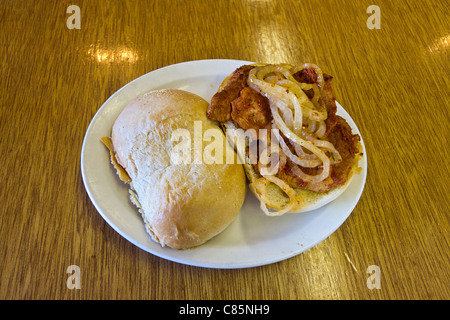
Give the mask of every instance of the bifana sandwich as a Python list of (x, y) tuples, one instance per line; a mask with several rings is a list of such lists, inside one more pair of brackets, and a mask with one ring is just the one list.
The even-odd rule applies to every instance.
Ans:
[(217, 93), (213, 96), (207, 110), (207, 117), (220, 123), (229, 141), (239, 155), (249, 182), (250, 189), (260, 202), (261, 209), (268, 215), (281, 215), (288, 212), (305, 212), (319, 208), (334, 200), (343, 193), (354, 176), (360, 172), (359, 161), (363, 155), (359, 135), (355, 134), (345, 119), (336, 114), (337, 108), (331, 85), (332, 76), (324, 73), (317, 65), (307, 63), (297, 66), (286, 64), (252, 64), (240, 66), (222, 82)]

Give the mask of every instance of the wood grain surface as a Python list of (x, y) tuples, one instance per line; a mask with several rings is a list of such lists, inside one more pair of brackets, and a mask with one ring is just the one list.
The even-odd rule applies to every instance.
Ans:
[[(0, 299), (450, 299), (449, 231), (450, 141), (449, 89), (450, 15), (447, 1), (328, 0), (254, 1), (81, 1), (16, 1), (0, 0), (0, 130), (1, 195), (0, 218)], [(138, 248), (115, 232), (96, 211), (84, 188), (80, 167), (80, 152), (87, 127), (100, 106), (117, 90), (139, 76), (165, 66), (185, 61), (216, 58), (289, 63), (314, 62), (332, 76), (336, 97), (356, 122), (364, 138), (368, 157), (368, 174), (364, 192), (354, 211), (342, 226), (326, 240), (300, 255), (275, 264), (247, 269), (223, 270), (192, 267), (161, 259)], [(69, 29), (66, 23), (71, 15), (65, 11), (71, 4), (81, 8), (81, 29)], [(81, 289), (68, 289), (69, 265), (80, 266)], [(369, 5), (377, 5), (380, 10), (380, 29), (368, 29)], [(379, 266), (380, 288), (368, 289), (369, 266)]]

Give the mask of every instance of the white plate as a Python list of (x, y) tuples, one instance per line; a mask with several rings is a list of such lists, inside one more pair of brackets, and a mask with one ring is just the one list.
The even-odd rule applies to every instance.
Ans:
[[(353, 180), (345, 192), (337, 199), (324, 207), (307, 213), (295, 214), (286, 214), (280, 217), (268, 217), (260, 210), (258, 201), (249, 190), (238, 218), (223, 232), (205, 244), (194, 249), (178, 251), (153, 242), (146, 232), (140, 215), (135, 207), (129, 201), (127, 186), (119, 180), (110, 164), (109, 153), (99, 139), (104, 136), (110, 136), (112, 125), (123, 108), (136, 97), (150, 90), (165, 88), (176, 88), (192, 92), (209, 101), (224, 78), (238, 67), (249, 62), (233, 60), (200, 60), (177, 64), (153, 71), (136, 79), (123, 87), (110, 97), (97, 112), (89, 126), (83, 142), (81, 157), (82, 176), (87, 192), (95, 207), (110, 226), (126, 239), (145, 251), (165, 259), (189, 265), (213, 268), (244, 268), (265, 265), (293, 257), (316, 245), (328, 237), (344, 222), (354, 209), (362, 193), (365, 183), (367, 171), (366, 153), (364, 148), (364, 156), (360, 163), (363, 170)], [(359, 134), (358, 128), (345, 110), (337, 103), (338, 109), (337, 113), (346, 119), (354, 131)]]

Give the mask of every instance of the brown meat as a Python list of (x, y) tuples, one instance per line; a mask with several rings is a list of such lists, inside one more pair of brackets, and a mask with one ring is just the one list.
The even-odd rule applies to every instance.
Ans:
[(211, 101), (207, 109), (207, 116), (209, 119), (216, 120), (220, 122), (230, 121), (231, 117), (231, 103), (232, 99), (230, 99), (231, 93), (225, 90), (221, 90), (223, 91), (218, 92), (213, 96)]
[(207, 117), (213, 120), (216, 120), (220, 122), (231, 121), (232, 101), (238, 98), (242, 89), (247, 86), (247, 81), (250, 70), (255, 66), (245, 65), (235, 70), (235, 71), (228, 81), (224, 88), (213, 96), (209, 105), (207, 109)]
[[(330, 177), (318, 183), (307, 183), (293, 173), (291, 167), (297, 165), (288, 160), (287, 165), (279, 172), (278, 177), (294, 188), (299, 188), (306, 189), (318, 192), (327, 192), (336, 186), (345, 184), (348, 178), (348, 175), (354, 163), (355, 156), (359, 151), (357, 144), (360, 139), (358, 135), (353, 135), (350, 127), (346, 121), (340, 116), (336, 116), (336, 123), (331, 131), (327, 136), (327, 140), (333, 144), (340, 154), (342, 158), (342, 161), (336, 164), (331, 165), (330, 172)], [(318, 174), (319, 167), (314, 168), (300, 168), (306, 173), (312, 175)]]
[(312, 84), (317, 83), (317, 75), (315, 69), (311, 67), (307, 67), (309, 68), (305, 68), (293, 74), (294, 79), (298, 81), (298, 82)]
[(345, 120), (339, 116), (336, 116), (336, 124), (328, 135), (327, 140), (333, 144), (340, 154), (342, 158), (341, 162), (332, 166), (331, 178), (333, 179), (334, 185), (340, 185), (345, 184), (346, 180), (354, 162), (355, 156), (359, 151), (358, 146), (357, 146), (360, 139), (359, 135), (352, 134), (351, 128)]
[(240, 127), (246, 130), (249, 129), (261, 129), (270, 124), (272, 117), (268, 99), (249, 87), (246, 87), (241, 90), (239, 98), (235, 99), (232, 103), (232, 107), (231, 118), (238, 123)]
[(327, 119), (325, 120), (326, 128), (327, 128), (326, 133), (330, 133), (333, 129), (337, 122), (337, 115), (336, 117), (337, 107), (335, 101), (336, 100), (333, 94), (333, 89), (332, 91), (331, 83), (332, 77), (324, 73), (324, 87), (321, 95), (319, 99), (320, 104), (325, 106), (327, 110)]
[[(333, 128), (337, 122), (336, 114), (337, 108), (335, 103), (335, 99), (331, 85), (331, 81), (333, 77), (329, 75), (324, 73), (323, 76), (324, 83), (322, 92), (318, 102), (326, 107), (328, 116), (326, 122), (327, 133), (330, 133)], [(317, 83), (317, 74), (314, 68), (309, 67), (304, 69), (293, 74), (294, 79), (300, 82), (304, 83), (313, 84)], [(313, 89), (309, 89), (311, 90), (306, 91), (308, 98), (312, 99), (314, 95)]]

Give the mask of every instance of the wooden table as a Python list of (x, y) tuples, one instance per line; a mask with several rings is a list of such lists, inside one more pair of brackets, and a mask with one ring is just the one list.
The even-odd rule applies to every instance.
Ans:
[[(449, 82), (450, 15), (447, 1), (351, 1), (314, 0), (296, 1), (130, 1), (38, 1), (17, 2), (0, 0), (0, 90), (1, 112), (0, 169), (2, 181), (0, 191), (0, 299), (450, 299), (449, 227), (450, 145)], [(335, 95), (357, 124), (364, 138), (368, 157), (368, 176), (362, 197), (351, 215), (335, 233), (312, 249), (287, 260), (255, 268), (222, 270), (188, 266), (161, 259), (138, 248), (115, 232), (97, 212), (86, 193), (81, 176), (80, 155), (84, 135), (91, 120), (102, 104), (117, 90), (135, 78), (166, 65), (198, 59), (234, 59), (264, 62), (314, 62), (333, 77)], [(67, 287), (68, 277), (78, 272), (71, 265), (79, 267), (80, 289)], [(78, 5), (80, 22), (76, 13), (70, 5)]]

